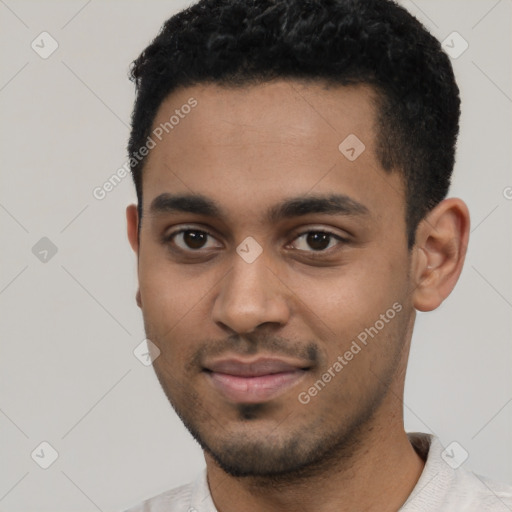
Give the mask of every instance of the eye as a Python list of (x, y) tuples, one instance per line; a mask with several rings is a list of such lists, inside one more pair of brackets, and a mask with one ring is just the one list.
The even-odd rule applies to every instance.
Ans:
[[(183, 228), (167, 234), (163, 238), (163, 243), (175, 245), (179, 250), (191, 252), (199, 252), (202, 250), (212, 249), (222, 247), (222, 245), (216, 241), (215, 237), (207, 231), (193, 228)], [(349, 240), (331, 232), (322, 230), (310, 230), (299, 234), (290, 245), (295, 249), (300, 251), (312, 253), (324, 253), (333, 247), (349, 242)]]
[(201, 249), (210, 249), (220, 246), (213, 243), (209, 244), (209, 240), (214, 238), (211, 234), (203, 230), (188, 228), (190, 229), (181, 229), (164, 236), (164, 243), (173, 243), (180, 249), (186, 251), (197, 251)]
[(294, 240), (298, 241), (294, 248), (301, 251), (312, 252), (325, 252), (329, 249), (337, 245), (348, 242), (348, 240), (331, 232), (319, 230), (310, 231), (299, 234)]

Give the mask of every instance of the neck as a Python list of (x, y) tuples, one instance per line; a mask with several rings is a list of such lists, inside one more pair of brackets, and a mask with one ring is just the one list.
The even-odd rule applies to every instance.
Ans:
[(397, 512), (411, 493), (419, 478), (424, 467), (424, 461), (419, 457), (410, 443), (403, 427), (402, 414), (391, 415), (381, 409), (383, 421), (366, 428), (360, 440), (359, 447), (350, 458), (340, 457), (335, 463), (304, 477), (280, 479), (276, 478), (251, 477), (237, 478), (226, 474), (209, 455), (205, 454), (209, 487), (218, 512), (233, 512), (241, 510), (245, 512), (276, 511), (285, 512), (299, 509), (305, 512), (346, 512), (356, 510), (364, 510), (368, 512)]

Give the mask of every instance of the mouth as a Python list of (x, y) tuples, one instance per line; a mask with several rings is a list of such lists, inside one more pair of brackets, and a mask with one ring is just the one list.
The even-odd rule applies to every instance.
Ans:
[(310, 367), (300, 363), (271, 358), (261, 358), (251, 361), (231, 358), (215, 361), (206, 365), (204, 371), (212, 386), (228, 400), (237, 403), (262, 403), (276, 398), (297, 384), (303, 379)]

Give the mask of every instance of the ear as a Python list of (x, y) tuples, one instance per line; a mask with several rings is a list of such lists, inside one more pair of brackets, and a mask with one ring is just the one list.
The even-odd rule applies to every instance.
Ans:
[[(138, 226), (139, 222), (137, 205), (132, 204), (127, 207), (126, 211), (127, 225), (127, 233), (129, 242), (133, 250), (136, 254), (138, 259), (139, 243), (139, 239)], [(141, 295), (140, 292), (140, 286), (136, 293), (136, 301), (138, 306), (142, 307)]]
[(420, 311), (431, 311), (437, 308), (452, 291), (462, 271), (469, 239), (470, 216), (467, 206), (460, 198), (450, 198), (442, 201), (420, 222), (416, 234), (416, 241), (413, 249), (412, 272), (413, 284), (415, 288), (412, 293), (414, 307)]
[(129, 242), (134, 252), (138, 255), (138, 245), (139, 247), (138, 238), (138, 212), (136, 204), (132, 204), (127, 207), (126, 211), (127, 227), (127, 233)]

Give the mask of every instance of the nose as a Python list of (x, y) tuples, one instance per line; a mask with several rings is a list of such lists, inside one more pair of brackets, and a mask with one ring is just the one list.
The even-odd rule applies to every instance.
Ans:
[(286, 288), (274, 272), (267, 266), (266, 261), (262, 256), (252, 263), (248, 263), (235, 254), (233, 268), (225, 275), (220, 284), (220, 291), (216, 298), (212, 312), (213, 320), (239, 334), (249, 333), (257, 329), (260, 325), (269, 323), (283, 325), (288, 322), (290, 313), (286, 298)]

